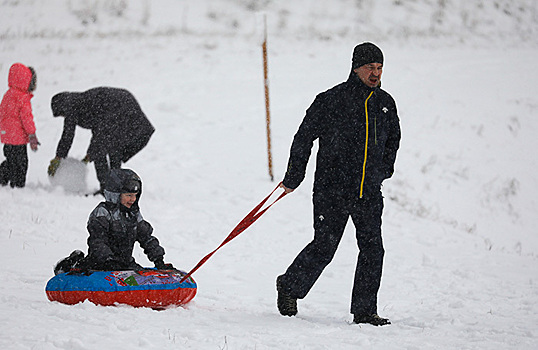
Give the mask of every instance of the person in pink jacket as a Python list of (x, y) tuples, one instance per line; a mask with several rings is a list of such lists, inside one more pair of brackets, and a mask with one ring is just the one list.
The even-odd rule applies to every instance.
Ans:
[(39, 144), (36, 135), (36, 129), (33, 118), (31, 102), (32, 94), (36, 87), (36, 75), (35, 70), (20, 63), (15, 63), (10, 67), (8, 78), (8, 83), (9, 89), (5, 94), (0, 105), (0, 141), (4, 144), (3, 151), (6, 158), (0, 165), (0, 185), (5, 186), (9, 184), (12, 187), (24, 187), (28, 168), (28, 161), (27, 144), (29, 143), (32, 150), (36, 152)]

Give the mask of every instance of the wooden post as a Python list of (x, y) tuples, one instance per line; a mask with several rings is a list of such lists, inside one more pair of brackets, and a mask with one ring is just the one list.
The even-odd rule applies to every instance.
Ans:
[(267, 30), (266, 15), (264, 14), (263, 18), (264, 32), (262, 48), (263, 55), (264, 77), (265, 98), (266, 116), (267, 147), (268, 159), (268, 165), (269, 173), (271, 181), (274, 181), (272, 166), (271, 138), (270, 121), (270, 114), (269, 93), (268, 70), (267, 47)]

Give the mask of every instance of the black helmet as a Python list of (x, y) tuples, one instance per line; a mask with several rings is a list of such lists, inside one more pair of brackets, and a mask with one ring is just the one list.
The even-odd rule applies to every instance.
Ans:
[(111, 202), (118, 203), (119, 201), (119, 195), (122, 193), (138, 193), (138, 195), (136, 203), (137, 203), (140, 197), (142, 190), (142, 183), (140, 178), (133, 170), (129, 169), (111, 169), (108, 177), (106, 181), (104, 194), (106, 199)]
[(125, 181), (124, 182), (120, 190), (121, 193), (139, 193), (141, 188), (141, 182), (137, 175), (135, 174), (133, 175), (137, 178), (131, 177)]

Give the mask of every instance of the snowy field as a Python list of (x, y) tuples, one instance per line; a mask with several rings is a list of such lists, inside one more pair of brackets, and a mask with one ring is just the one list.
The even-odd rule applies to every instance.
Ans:
[[(197, 5), (171, 1), (111, 1), (108, 9), (95, 0), (93, 9), (75, 1), (0, 1), (0, 93), (7, 91), (7, 71), (16, 61), (36, 67), (39, 85), (32, 101), (41, 148), (31, 155), (26, 189), (0, 188), (0, 349), (534, 349), (538, 349), (538, 160), (536, 154), (538, 126), (537, 7), (534, 1), (518, 1), (521, 12), (508, 16), (508, 1), (493, 1), (476, 13), (472, 11), (481, 1), (448, 1), (442, 13), (427, 1), (409, 1), (405, 7), (394, 1), (334, 1), (335, 6), (290, 1), (289, 8), (269, 0), (257, 9), (254, 1), (198, 1)], [(218, 252), (194, 275), (199, 293), (186, 307), (158, 311), (125, 307), (100, 307), (87, 302), (73, 306), (48, 302), (44, 290), (55, 262), (75, 249), (86, 250), (86, 219), (101, 198), (78, 195), (71, 184), (65, 188), (49, 181), (46, 170), (61, 135), (63, 120), (51, 117), (50, 98), (60, 91), (82, 91), (95, 86), (125, 87), (135, 95), (157, 131), (145, 149), (125, 165), (139, 173), (144, 183), (141, 210), (166, 250), (166, 260), (187, 271), (221, 243), (231, 230), (283, 178), (292, 137), (315, 95), (348, 78), (352, 48), (363, 40), (374, 40), (385, 52), (383, 86), (397, 101), (403, 134), (394, 177), (383, 185), (386, 199), (383, 226), (386, 253), (378, 314), (391, 319), (392, 326), (352, 325), (349, 310), (352, 278), (358, 252), (350, 222), (336, 256), (305, 300), (300, 300), (298, 317), (281, 317), (276, 308), (275, 281), (312, 237), (311, 191), (315, 161), (312, 157), (305, 183), (269, 210), (258, 222)], [(267, 169), (264, 96), (258, 10), (267, 10), (269, 29), (269, 69), (275, 182), (270, 182)], [(91, 134), (79, 128), (69, 156), (82, 160)], [(98, 188), (92, 165), (78, 188), (85, 193)], [(354, 18), (369, 23), (375, 34), (350, 24)], [(139, 263), (150, 266), (138, 246), (134, 254)], [(326, 15), (317, 28), (311, 17)], [(364, 11), (346, 10), (363, 3)], [(114, 18), (110, 9), (125, 10)]]

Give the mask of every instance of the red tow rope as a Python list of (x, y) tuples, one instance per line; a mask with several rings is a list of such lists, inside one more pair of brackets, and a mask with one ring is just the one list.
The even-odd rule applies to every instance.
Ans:
[(223, 242), (213, 251), (200, 260), (196, 266), (186, 275), (181, 279), (180, 283), (184, 282), (190, 276), (198, 269), (218, 250), (249, 227), (260, 217), (273, 205), (288, 193), (284, 192), (280, 196), (264, 209), (260, 211), (263, 206), (273, 194), (273, 193), (279, 188), (280, 184), (248, 214), (244, 217), (242, 221), (237, 225)]

